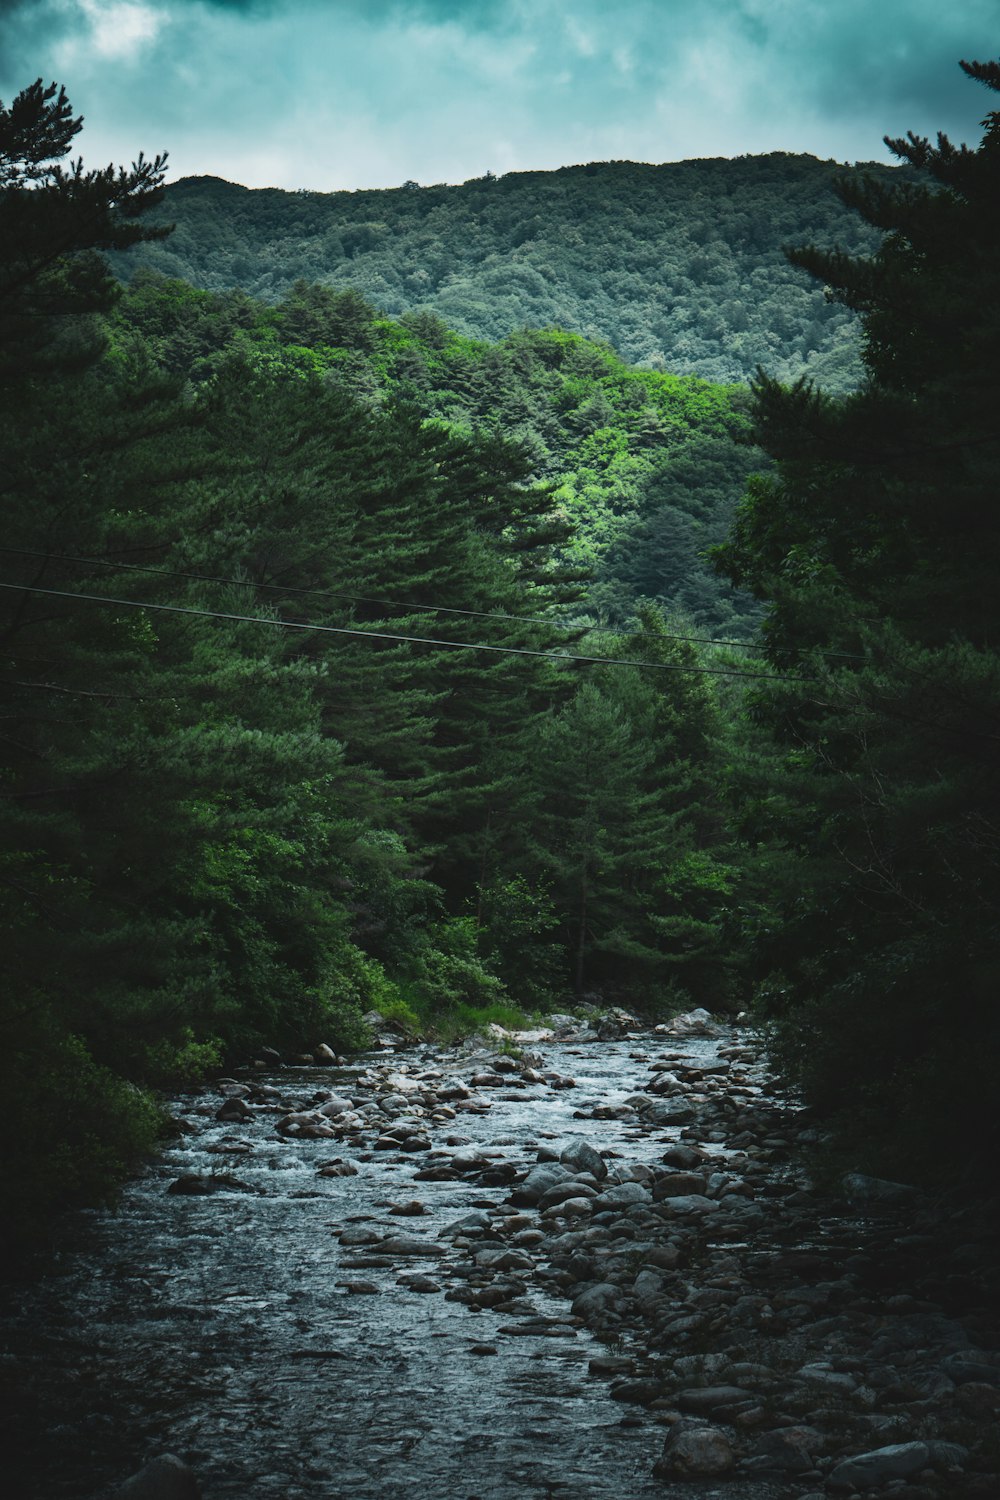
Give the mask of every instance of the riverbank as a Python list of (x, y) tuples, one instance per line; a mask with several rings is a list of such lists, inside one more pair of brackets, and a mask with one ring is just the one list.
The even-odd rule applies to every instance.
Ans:
[(278, 1500), (396, 1500), (417, 1490), (429, 1500), (731, 1494), (745, 1500), (874, 1493), (913, 1500), (1000, 1494), (995, 1436), (1000, 1402), (995, 1242), (973, 1209), (857, 1180), (840, 1202), (814, 1193), (800, 1163), (810, 1121), (773, 1097), (753, 1049), (740, 1034), (672, 1037), (661, 1032), (612, 1040), (532, 1040), (502, 1049), (383, 1049), (350, 1066), (256, 1071), (176, 1101), (180, 1134), (163, 1158), (129, 1189), (119, 1216), (89, 1215), (81, 1247), (7, 1317), (9, 1452), (20, 1452), (25, 1497), (102, 1496), (156, 1453), (176, 1453), (211, 1500), (246, 1494)]

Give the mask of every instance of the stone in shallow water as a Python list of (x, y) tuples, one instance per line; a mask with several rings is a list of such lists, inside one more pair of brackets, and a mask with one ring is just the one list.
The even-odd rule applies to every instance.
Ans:
[(734, 1467), (735, 1457), (731, 1444), (725, 1434), (714, 1428), (694, 1428), (672, 1432), (667, 1438), (662, 1457), (654, 1467), (654, 1477), (662, 1479), (710, 1476), (726, 1473)]
[(889, 1205), (908, 1203), (919, 1196), (918, 1189), (910, 1185), (897, 1183), (871, 1177), (858, 1173), (849, 1173), (844, 1176), (842, 1183), (848, 1199), (852, 1203), (869, 1206), (882, 1204)]
[(648, 1406), (662, 1395), (662, 1383), (656, 1380), (641, 1379), (622, 1381), (612, 1386), (610, 1391), (611, 1399), (619, 1402), (644, 1406)]
[(596, 1149), (583, 1139), (578, 1139), (568, 1143), (563, 1149), (559, 1156), (560, 1163), (579, 1172), (590, 1172), (599, 1182), (608, 1175), (607, 1165)]
[(682, 1412), (704, 1415), (718, 1408), (730, 1406), (751, 1398), (751, 1392), (741, 1387), (726, 1385), (711, 1387), (691, 1388), (680, 1392), (675, 1399), (678, 1407)]
[(701, 1195), (705, 1194), (706, 1182), (703, 1174), (692, 1172), (672, 1172), (660, 1178), (653, 1187), (653, 1198), (658, 1201), (667, 1198), (684, 1196)]
[(572, 1304), (572, 1315), (586, 1319), (600, 1313), (619, 1311), (625, 1306), (626, 1299), (621, 1289), (610, 1283), (598, 1283), (579, 1294)]
[(549, 1189), (572, 1178), (574, 1174), (566, 1167), (558, 1163), (541, 1163), (532, 1169), (511, 1195), (510, 1201), (517, 1206), (534, 1206)]
[(679, 1195), (662, 1199), (660, 1204), (661, 1210), (673, 1215), (688, 1217), (695, 1217), (701, 1215), (710, 1215), (718, 1212), (720, 1205), (717, 1201), (708, 1198), (702, 1195)]
[(439, 1246), (414, 1236), (399, 1235), (386, 1238), (378, 1246), (378, 1254), (388, 1257), (438, 1257), (442, 1251)]
[(602, 1211), (608, 1209), (652, 1202), (652, 1195), (649, 1189), (636, 1182), (624, 1182), (604, 1190), (594, 1201), (594, 1211)]
[(542, 1216), (546, 1220), (559, 1218), (588, 1217), (593, 1211), (593, 1202), (585, 1197), (570, 1197), (544, 1210)]
[(348, 1113), (353, 1112), (353, 1100), (344, 1097), (335, 1095), (325, 1100), (319, 1107), (318, 1112), (324, 1116), (332, 1118)]
[(501, 1246), (496, 1248), (492, 1246), (475, 1252), (474, 1259), (477, 1265), (484, 1269), (493, 1271), (534, 1270), (534, 1260), (524, 1253)]
[(256, 1193), (260, 1190), (226, 1173), (211, 1174), (185, 1174), (171, 1183), (167, 1190), (169, 1194), (200, 1196), (223, 1192), (233, 1192)]
[(929, 1446), (921, 1441), (891, 1445), (849, 1458), (837, 1464), (829, 1478), (837, 1484), (851, 1484), (858, 1488), (880, 1485), (895, 1479), (901, 1479), (927, 1468), (932, 1460)]
[(341, 1232), (339, 1237), (341, 1246), (346, 1248), (350, 1247), (374, 1245), (378, 1243), (382, 1237), (378, 1231), (372, 1229), (360, 1227), (350, 1227)]
[(200, 1500), (201, 1490), (192, 1470), (174, 1455), (166, 1454), (153, 1460), (114, 1491), (112, 1500)]

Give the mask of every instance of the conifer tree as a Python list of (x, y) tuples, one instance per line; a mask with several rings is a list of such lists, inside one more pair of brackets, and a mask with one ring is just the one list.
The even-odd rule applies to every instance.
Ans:
[[(993, 111), (978, 149), (914, 137), (887, 143), (914, 171), (892, 186), (851, 178), (841, 192), (885, 238), (870, 260), (806, 250), (794, 255), (863, 316), (866, 383), (854, 396), (833, 400), (801, 384), (788, 390), (762, 375), (756, 390), (757, 439), (779, 461), (776, 474), (754, 482), (723, 556), (731, 576), (769, 602), (765, 631), (772, 663), (804, 682), (776, 685), (757, 694), (755, 711), (783, 746), (785, 772), (772, 792), (773, 833), (799, 867), (800, 889), (784, 908), (779, 940), (762, 944), (763, 1004), (777, 1022), (782, 1056), (814, 1100), (837, 1114), (856, 1151), (858, 1130), (871, 1131), (873, 1153), (899, 1171), (942, 1173), (956, 1147), (995, 1138), (991, 1074), (983, 1062), (998, 1037), (994, 988), (1000, 965), (990, 911), (1000, 887), (1000, 787), (996, 772), (998, 662), (995, 569), (1000, 535), (995, 496), (1000, 467), (996, 349), (1000, 284), (996, 207), (1000, 199), (1000, 112)], [(1000, 64), (962, 64), (970, 77), (998, 90)]]

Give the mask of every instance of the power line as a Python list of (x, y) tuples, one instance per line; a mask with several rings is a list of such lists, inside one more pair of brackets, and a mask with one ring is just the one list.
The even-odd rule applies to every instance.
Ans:
[[(251, 579), (240, 579), (110, 560), (51, 553), (42, 550), (14, 548), (0, 545), (0, 553), (71, 563), (75, 565), (122, 569), (164, 577), (177, 577), (192, 581), (251, 588), (259, 590), (376, 605), (413, 612), (430, 612), (510, 622), (539, 624), (570, 631), (618, 634), (609, 627), (573, 625), (569, 622), (547, 617), (532, 617), (431, 604), (415, 604), (341, 592), (256, 582)], [(668, 640), (749, 650), (757, 650), (756, 643), (697, 637), (667, 632), (630, 632), (632, 639)], [(858, 660), (865, 659), (856, 653), (825, 651), (822, 656)]]
[(431, 645), (453, 650), (467, 650), (550, 659), (563, 663), (576, 662), (590, 664), (624, 666), (686, 673), (690, 675), (709, 675), (802, 683), (817, 680), (809, 677), (794, 677), (777, 674), (747, 672), (737, 669), (690, 667), (678, 664), (603, 657), (472, 642), (462, 642), (352, 627), (324, 625), (156, 603), (149, 603), (110, 596), (46, 588), (34, 585), (0, 582), (0, 589), (74, 600), (80, 600), (126, 608), (254, 624), (291, 630)]

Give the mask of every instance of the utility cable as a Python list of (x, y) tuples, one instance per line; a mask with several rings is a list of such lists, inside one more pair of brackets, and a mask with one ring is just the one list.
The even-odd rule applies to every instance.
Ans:
[(602, 657), (471, 642), (459, 642), (442, 639), (351, 627), (314, 624), (182, 606), (152, 603), (95, 594), (52, 589), (34, 585), (0, 582), (0, 589), (66, 599), (87, 601), (119, 607), (260, 625), (299, 631), (430, 645), (453, 650), (467, 650), (550, 659), (563, 663), (570, 662), (633, 667), (686, 673), (690, 675), (709, 675), (802, 683), (818, 680), (810, 677), (750, 672), (737, 669), (690, 667), (678, 664)]
[[(176, 577), (191, 581), (251, 588), (259, 590), (376, 605), (396, 610), (439, 613), (509, 622), (538, 624), (569, 631), (629, 634), (632, 639), (666, 640), (748, 650), (759, 649), (755, 643), (697, 637), (667, 632), (620, 632), (605, 626), (575, 625), (570, 622), (546, 617), (532, 617), (430, 604), (413, 604), (334, 591), (255, 582), (251, 579), (239, 579), (109, 560), (52, 553), (40, 550), (7, 547), (0, 544), (0, 553), (89, 566), (121, 569), (165, 577)], [(823, 651), (822, 656), (864, 661), (864, 656), (854, 653)]]

